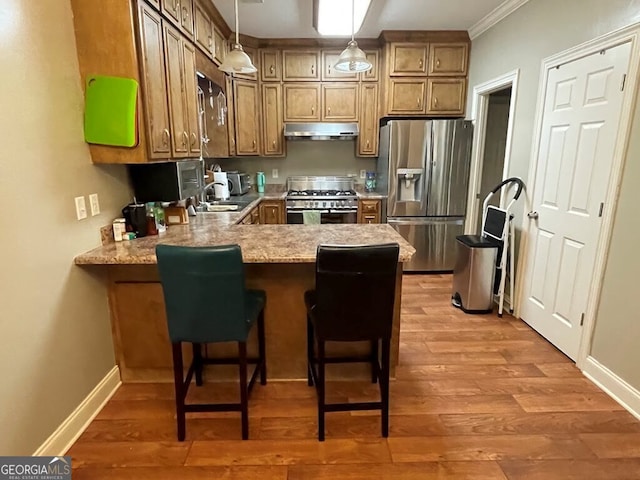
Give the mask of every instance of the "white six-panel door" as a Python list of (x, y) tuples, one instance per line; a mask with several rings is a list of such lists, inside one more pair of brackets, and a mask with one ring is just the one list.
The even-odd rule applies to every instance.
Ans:
[(533, 216), (527, 250), (526, 273), (521, 318), (572, 359), (577, 358), (582, 332), (581, 324), (593, 275), (596, 253), (600, 234), (602, 207), (607, 191), (622, 106), (624, 80), (631, 52), (630, 42), (554, 68), (548, 71), (541, 132), (533, 191)]

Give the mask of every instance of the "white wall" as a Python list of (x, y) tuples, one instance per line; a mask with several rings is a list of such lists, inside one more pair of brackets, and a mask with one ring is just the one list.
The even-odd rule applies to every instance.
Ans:
[[(521, 72), (515, 117), (511, 168), (510, 175), (520, 176), (527, 182), (533, 135), (539, 78), (542, 59), (618, 28), (640, 21), (640, 0), (531, 0), (514, 13), (473, 41), (471, 57), (469, 91), (475, 86), (518, 68)], [(637, 295), (637, 279), (640, 275), (640, 264), (636, 250), (640, 233), (640, 225), (634, 217), (638, 200), (637, 186), (640, 181), (640, 168), (637, 159), (640, 154), (640, 112), (636, 110), (630, 149), (628, 153), (615, 221), (613, 236), (603, 287), (592, 351), (592, 355), (601, 363), (635, 387), (640, 389), (640, 351), (636, 342), (640, 335), (640, 323), (634, 299)], [(524, 201), (516, 218), (520, 220)]]
[[(2, 75), (0, 130), (3, 134), (0, 149), (0, 202), (3, 212), (0, 233), (1, 270), (0, 277), (0, 455), (32, 454), (96, 385), (115, 364), (110, 329), (106, 292), (99, 277), (72, 264), (74, 256), (100, 244), (99, 227), (109, 223), (130, 196), (124, 166), (100, 167), (92, 165), (82, 130), (83, 103), (69, 0), (0, 0), (0, 60)], [(103, 212), (98, 216), (78, 222), (75, 217), (73, 197), (98, 192)]]

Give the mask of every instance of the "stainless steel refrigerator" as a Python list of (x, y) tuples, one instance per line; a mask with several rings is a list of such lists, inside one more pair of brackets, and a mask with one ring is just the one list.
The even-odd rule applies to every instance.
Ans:
[(380, 129), (380, 149), (377, 168), (377, 191), (389, 195), (383, 213), (386, 221), (417, 249), (412, 260), (404, 264), (404, 271), (452, 271), (455, 263), (456, 236), (463, 234), (467, 200), (473, 124), (464, 120), (393, 120)]

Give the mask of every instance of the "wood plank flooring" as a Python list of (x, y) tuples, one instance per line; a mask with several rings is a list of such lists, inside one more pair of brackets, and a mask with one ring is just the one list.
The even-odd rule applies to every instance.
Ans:
[[(584, 377), (570, 361), (525, 324), (508, 316), (501, 319), (494, 315), (468, 316), (450, 306), (451, 277), (446, 275), (412, 275), (404, 277), (400, 355), (397, 377), (391, 384), (390, 438), (381, 439), (379, 415), (374, 412), (327, 413), (326, 442), (318, 443), (315, 391), (303, 382), (272, 382), (264, 387), (257, 385), (250, 400), (250, 441), (240, 441), (240, 417), (235, 413), (188, 415), (186, 442), (176, 442), (172, 384), (129, 384), (122, 387), (68, 452), (73, 458), (73, 479), (110, 479), (339, 480), (392, 479), (413, 480), (436, 479), (512, 480), (589, 479), (640, 479), (640, 423)], [(377, 386), (364, 382), (335, 382), (327, 385), (330, 401), (360, 401), (377, 397)], [(201, 388), (192, 387), (190, 396), (197, 401), (235, 401), (237, 385), (208, 383)]]

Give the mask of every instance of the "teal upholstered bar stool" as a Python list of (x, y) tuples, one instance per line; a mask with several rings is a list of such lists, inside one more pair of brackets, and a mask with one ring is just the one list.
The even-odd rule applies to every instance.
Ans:
[[(237, 245), (206, 247), (189, 247), (157, 245), (156, 253), (166, 308), (169, 336), (172, 343), (178, 440), (183, 441), (185, 437), (185, 413), (194, 412), (241, 411), (242, 439), (248, 439), (248, 397), (259, 371), (261, 385), (266, 384), (266, 370), (264, 320), (265, 292), (261, 290), (246, 290), (241, 248)], [(212, 404), (184, 404), (191, 381), (195, 373), (196, 385), (202, 385), (202, 373), (204, 364), (234, 364), (239, 366), (240, 403)], [(233, 341), (238, 343), (238, 358), (205, 358), (202, 354), (202, 344)], [(247, 341), (250, 331), (256, 322), (258, 330), (259, 358), (247, 358)], [(193, 359), (185, 379), (183, 367), (182, 342), (193, 344)], [(247, 363), (256, 366), (247, 384)]]

